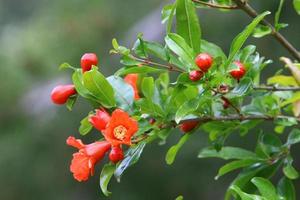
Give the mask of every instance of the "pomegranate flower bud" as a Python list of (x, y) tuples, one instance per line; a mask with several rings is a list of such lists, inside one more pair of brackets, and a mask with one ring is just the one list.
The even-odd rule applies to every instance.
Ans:
[(66, 103), (69, 97), (76, 94), (75, 86), (70, 84), (71, 85), (61, 85), (57, 86), (52, 90), (51, 95), (51, 99), (54, 104), (56, 104), (61, 105)]

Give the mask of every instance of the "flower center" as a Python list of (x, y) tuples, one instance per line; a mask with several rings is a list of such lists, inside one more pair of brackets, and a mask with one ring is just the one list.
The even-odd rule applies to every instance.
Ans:
[(127, 130), (124, 126), (120, 125), (115, 128), (114, 129), (114, 135), (117, 139), (122, 140), (124, 139), (127, 132)]

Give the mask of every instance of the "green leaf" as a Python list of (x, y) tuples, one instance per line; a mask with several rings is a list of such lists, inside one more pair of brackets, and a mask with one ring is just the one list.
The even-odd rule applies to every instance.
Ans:
[(300, 130), (298, 129), (293, 129), (289, 134), (288, 138), (287, 145), (290, 145), (295, 144), (300, 142)]
[(270, 14), (269, 10), (257, 16), (242, 32), (235, 37), (233, 41), (231, 46), (229, 55), (227, 60), (224, 66), (225, 66), (225, 70), (231, 64), (234, 58), (245, 42), (250, 35), (251, 35), (255, 28), (266, 15)]
[(283, 107), (287, 105), (295, 102), (300, 100), (300, 92), (294, 92), (292, 97), (284, 101), (279, 105), (282, 107)]
[(142, 82), (142, 91), (144, 95), (147, 99), (152, 99), (154, 95), (155, 86), (154, 85), (154, 81), (153, 77), (145, 77)]
[(139, 159), (144, 148), (146, 144), (145, 142), (141, 142), (135, 146), (131, 147), (127, 152), (124, 159), (121, 162), (117, 167), (114, 173), (114, 175), (119, 183), (121, 178), (121, 177), (125, 170), (129, 167), (135, 164)]
[(75, 68), (68, 63), (63, 63), (59, 66), (59, 70), (70, 69), (74, 70), (75, 72), (76, 68)]
[(227, 160), (232, 159), (248, 159), (257, 160), (258, 158), (255, 153), (252, 152), (241, 148), (235, 147), (223, 147), (220, 151), (216, 151), (215, 149), (210, 148), (206, 148), (202, 149), (198, 155), (198, 158), (207, 158), (211, 157), (220, 158)]
[(108, 191), (107, 187), (110, 180), (112, 176), (113, 175), (116, 168), (117, 167), (113, 164), (110, 163), (105, 165), (104, 166), (101, 172), (100, 177), (100, 187), (105, 196), (107, 196), (111, 195), (111, 192)]
[(266, 199), (262, 197), (261, 196), (248, 194), (242, 191), (238, 186), (234, 185), (233, 184), (230, 188), (230, 191), (234, 191), (236, 193), (240, 196), (241, 200), (272, 200), (270, 199)]
[(126, 66), (137, 66), (143, 64), (142, 62), (138, 61), (134, 58), (128, 55), (125, 55), (121, 57), (120, 62), (122, 64)]
[(66, 103), (66, 106), (69, 111), (73, 111), (72, 110), (76, 102), (78, 95), (74, 95), (70, 97), (69, 97)]
[(299, 177), (299, 173), (298, 172), (292, 165), (293, 159), (290, 157), (289, 157), (285, 160), (285, 164), (283, 168), (283, 172), (286, 177), (290, 179), (297, 179)]
[(294, 77), (293, 76), (277, 75), (278, 76), (274, 76), (270, 78), (268, 78), (267, 83), (268, 84), (278, 84), (282, 86), (293, 86), (297, 87), (298, 85), (298, 84)]
[(272, 33), (272, 29), (268, 26), (263, 25), (259, 25), (254, 29), (253, 36), (253, 37), (257, 38), (261, 38)]
[(296, 194), (294, 186), (291, 180), (287, 179), (288, 178), (283, 177), (279, 182), (277, 186), (278, 194), (284, 198), (286, 200), (296, 200)]
[(175, 200), (183, 200), (184, 199), (182, 195), (178, 196)]
[(153, 67), (145, 66), (136, 66), (132, 67), (126, 67), (122, 68), (115, 73), (116, 76), (120, 76), (130, 74), (137, 73), (135, 74), (148, 73), (161, 73), (166, 72), (166, 70), (158, 69)]
[(293, 0), (293, 4), (296, 11), (300, 16), (300, 0)]
[(166, 36), (165, 41), (169, 49), (179, 56), (179, 60), (185, 64), (185, 70), (190, 69), (197, 69), (197, 68), (194, 63), (194, 59), (195, 55), (192, 49), (191, 48), (185, 41), (182, 37), (176, 34), (172, 33), (171, 33)]
[(259, 177), (256, 177), (251, 180), (251, 181), (258, 189), (259, 191), (262, 195), (264, 197), (267, 199), (277, 200), (278, 199), (277, 197), (276, 190), (272, 183), (267, 179)]
[(75, 88), (78, 94), (83, 97), (90, 100), (95, 101), (99, 103), (100, 103), (94, 95), (88, 90), (86, 88), (83, 84), (83, 78), (81, 69), (78, 69), (73, 73), (72, 78), (73, 83), (75, 86)]
[(251, 79), (246, 77), (247, 78), (242, 79), (240, 83), (229, 93), (226, 96), (226, 97), (231, 98), (240, 97), (244, 96), (248, 93), (251, 88), (252, 84), (253, 84)]
[(211, 55), (212, 55), (213, 58), (221, 57), (223, 61), (227, 58), (225, 54), (221, 48), (215, 44), (207, 41), (205, 40), (201, 40), (201, 52), (205, 52)]
[(116, 106), (116, 102), (114, 96), (114, 91), (112, 87), (103, 75), (98, 71), (96, 67), (93, 67), (93, 69), (83, 74), (83, 81), (84, 85), (99, 101), (104, 107), (109, 108), (114, 107)]
[(154, 42), (144, 41), (144, 43), (145, 51), (149, 54), (153, 55), (165, 61), (168, 61), (168, 57), (167, 53), (166, 48), (161, 45), (161, 44)]
[(284, 0), (280, 0), (280, 2), (277, 10), (275, 14), (274, 24), (276, 32), (277, 31), (279, 31), (282, 27), (282, 26), (279, 22), (280, 16), (284, 2)]
[(93, 127), (91, 123), (89, 121), (89, 116), (85, 117), (85, 118), (81, 120), (79, 130), (80, 135), (84, 135), (83, 136), (88, 134), (92, 129)]
[(252, 160), (245, 159), (241, 160), (238, 160), (230, 162), (226, 164), (220, 168), (216, 177), (214, 178), (217, 179), (222, 176), (230, 172), (240, 168), (246, 167), (253, 164), (257, 162), (257, 160)]
[(176, 123), (179, 123), (183, 118), (189, 114), (190, 114), (195, 111), (198, 107), (200, 103), (200, 99), (199, 98), (195, 98), (197, 99), (194, 99), (187, 101), (181, 106), (178, 109), (176, 113), (175, 118)]
[(113, 87), (116, 101), (118, 108), (120, 108), (128, 112), (131, 112), (134, 101), (134, 91), (131, 85), (127, 84), (122, 78), (115, 76), (111, 76), (107, 78), (107, 80), (110, 84)]
[(178, 143), (170, 148), (167, 153), (165, 159), (167, 164), (169, 165), (173, 164), (173, 163), (175, 160), (177, 154), (180, 149), (186, 142), (189, 138), (190, 138), (191, 134), (185, 134), (185, 135), (181, 137)]
[(195, 53), (200, 53), (201, 35), (201, 29), (200, 27), (198, 18), (195, 7), (192, 1), (190, 0), (177, 0), (176, 3), (176, 23), (177, 33), (184, 38), (187, 43), (191, 46)]
[(173, 20), (176, 10), (176, 4), (174, 3), (175, 4), (167, 5), (162, 9), (162, 23), (166, 23), (167, 22), (166, 30), (167, 34), (171, 32)]

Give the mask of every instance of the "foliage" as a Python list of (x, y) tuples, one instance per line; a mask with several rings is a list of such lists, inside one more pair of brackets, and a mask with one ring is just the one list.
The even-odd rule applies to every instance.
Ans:
[[(107, 188), (109, 181), (113, 175), (119, 182), (124, 172), (138, 161), (145, 147), (156, 139), (165, 142), (173, 129), (192, 121), (198, 122), (194, 129), (185, 133), (176, 144), (169, 149), (166, 155), (167, 164), (172, 164), (185, 143), (196, 134), (201, 131), (208, 133), (210, 145), (200, 151), (198, 158), (219, 158), (230, 161), (220, 168), (216, 177), (217, 178), (238, 169), (242, 170), (228, 188), (225, 199), (259, 199), (296, 199), (295, 191), (292, 180), (298, 179), (299, 174), (293, 166), (293, 157), (290, 150), (294, 145), (300, 143), (300, 131), (298, 127), (300, 110), (299, 105), (300, 97), (299, 92), (295, 92), (300, 82), (300, 72), (299, 63), (294, 63), (286, 58), (282, 58), (287, 67), (268, 79), (267, 86), (261, 84), (260, 76), (263, 70), (271, 62), (258, 54), (253, 45), (244, 46), (247, 39), (252, 35), (259, 37), (267, 35), (273, 31), (277, 32), (286, 25), (279, 23), (280, 14), (284, 1), (280, 1), (278, 10), (275, 16), (275, 28), (266, 25), (258, 26), (270, 12), (266, 11), (254, 18), (252, 22), (233, 39), (228, 56), (224, 52), (219, 46), (202, 38), (200, 23), (195, 9), (200, 5), (204, 5), (202, 1), (179, 0), (163, 8), (162, 20), (167, 26), (163, 44), (146, 40), (140, 34), (132, 48), (121, 46), (115, 38), (112, 42), (113, 49), (109, 52), (120, 56), (120, 63), (124, 66), (112, 76), (106, 78), (101, 72), (101, 68), (94, 66), (90, 71), (83, 73), (81, 69), (65, 64), (61, 67), (73, 70), (72, 80), (79, 95), (91, 102), (92, 110), (102, 108), (112, 112), (120, 107), (138, 122), (139, 129), (132, 139), (133, 145), (129, 146), (123, 160), (116, 164), (110, 163), (104, 166), (100, 176), (100, 187), (105, 195), (111, 195)], [(243, 136), (249, 133), (263, 121), (272, 121), (274, 125), (274, 133), (260, 133), (255, 150), (251, 151), (240, 147), (225, 146), (229, 136), (238, 132)], [(190, 80), (189, 73), (198, 69), (195, 59), (199, 53), (210, 53), (214, 61), (209, 71), (197, 82)], [(137, 86), (139, 98), (134, 95), (136, 88), (123, 81), (124, 75), (133, 74), (138, 76)], [(237, 80), (232, 77), (231, 72), (237, 70), (236, 60), (245, 65), (246, 75)], [(79, 131), (82, 135), (88, 134), (92, 128), (87, 118), (82, 119)], [(283, 176), (276, 189), (273, 185), (271, 178), (281, 169)], [(275, 132), (282, 134), (292, 128), (284, 144)], [(219, 6), (237, 6), (230, 1), (218, 1)], [(176, 80), (171, 82), (170, 73), (178, 73)], [(289, 69), (291, 75), (283, 75), (284, 69)], [(67, 104), (70, 110), (74, 104), (76, 99)], [(176, 18), (176, 30), (171, 26)], [(225, 108), (224, 103), (229, 103), (229, 108)], [(227, 88), (225, 92), (221, 90), (222, 86)], [(297, 11), (297, 1), (293, 1)], [(151, 119), (155, 119), (155, 123), (150, 123)]]

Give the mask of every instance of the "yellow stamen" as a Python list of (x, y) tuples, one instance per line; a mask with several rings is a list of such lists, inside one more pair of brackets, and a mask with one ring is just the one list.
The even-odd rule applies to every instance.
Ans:
[(120, 125), (115, 128), (114, 129), (114, 135), (117, 139), (122, 140), (124, 139), (127, 132), (127, 130), (124, 126)]

